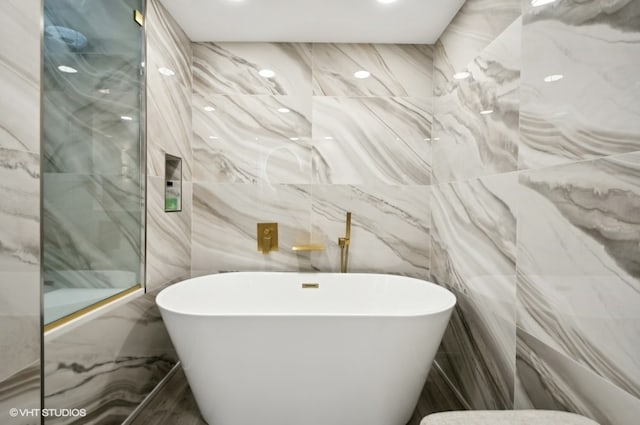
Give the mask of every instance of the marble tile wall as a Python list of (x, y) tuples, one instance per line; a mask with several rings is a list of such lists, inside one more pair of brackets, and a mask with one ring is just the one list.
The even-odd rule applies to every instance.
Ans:
[[(431, 151), (429, 142), (432, 110), (432, 48), (420, 45), (297, 44), (275, 43), (195, 43), (193, 49), (194, 204), (192, 273), (196, 275), (232, 270), (339, 271), (337, 240), (344, 232), (346, 210), (352, 211), (354, 227), (351, 250), (351, 270), (375, 272), (381, 271), (428, 278), (429, 186), (431, 179)], [(280, 250), (265, 257), (256, 250), (256, 222), (278, 221), (280, 225)], [(323, 242), (325, 251), (309, 253), (292, 253), (292, 245)], [(371, 78), (360, 80), (352, 75), (360, 68), (371, 72)], [(262, 68), (271, 70), (276, 74), (270, 78), (259, 75)]]
[[(147, 290), (153, 290), (167, 283), (183, 279), (190, 275), (191, 259), (191, 231), (193, 180), (194, 166), (192, 144), (192, 110), (191, 106), (192, 78), (192, 50), (190, 41), (184, 32), (159, 1), (147, 1), (146, 23), (147, 27), (147, 213)], [(165, 153), (182, 158), (182, 211), (168, 213), (164, 212), (165, 172)]]
[(45, 424), (81, 424), (122, 423), (178, 361), (155, 301), (159, 288), (96, 318), (88, 321), (76, 328), (53, 339), (47, 340), (45, 345), (44, 380), (44, 407), (48, 409), (85, 409), (87, 413), (85, 417), (50, 417), (45, 420)]
[(477, 409), (494, 409), (507, 408), (513, 406), (513, 386), (515, 366), (516, 224), (518, 206), (517, 177), (515, 173), (499, 175), (440, 185), (432, 186), (432, 201), (431, 272), (432, 280), (448, 288), (456, 295), (458, 302), (437, 359), (440, 365), (471, 406)]
[(5, 0), (0, 5), (0, 93), (0, 155), (0, 223), (0, 333), (0, 422), (20, 425), (35, 424), (34, 417), (13, 418), (9, 414), (9, 408), (27, 409), (40, 408), (40, 160), (40, 32), (41, 2), (37, 0)]
[[(193, 157), (191, 146), (191, 43), (158, 0), (147, 1), (146, 23), (147, 35), (147, 108), (147, 293), (56, 338), (46, 342), (44, 370), (45, 378), (44, 396), (46, 408), (85, 408), (88, 416), (82, 418), (47, 418), (46, 424), (122, 423), (178, 360), (154, 301), (158, 292), (169, 284), (189, 276), (191, 259), (191, 230)], [(181, 212), (164, 213), (164, 152), (183, 158), (183, 207)], [(171, 76), (159, 72), (160, 67), (174, 71)]]
[(468, 0), (436, 44), (434, 50), (434, 112), (432, 142), (433, 184), (431, 188), (431, 280), (452, 290), (459, 300), (436, 358), (441, 368), (470, 406), (475, 409), (508, 409), (513, 407), (514, 381), (516, 373), (515, 357), (516, 277), (516, 226), (519, 207), (517, 170), (521, 40), (521, 0)]
[[(594, 418), (603, 424), (635, 424), (640, 404), (638, 349), (640, 278), (638, 259), (640, 194), (639, 71), (640, 1), (628, 0), (609, 2), (560, 0), (536, 7), (528, 0), (500, 1), (468, 0), (434, 48), (433, 184), (431, 188), (431, 279), (455, 291), (459, 302), (436, 360), (472, 408), (542, 408), (572, 411)], [(456, 79), (453, 74), (468, 71), (468, 78)]]
[[(640, 104), (637, 99), (640, 92), (637, 75), (640, 66), (637, 59), (640, 54), (640, 9), (637, 0), (619, 0), (608, 2), (591, 0), (582, 2), (563, 0), (546, 6), (534, 7), (528, 2), (524, 2), (522, 43), (525, 53), (523, 57), (521, 127), (521, 150), (518, 160), (521, 169), (546, 167), (553, 165), (597, 158), (640, 150)], [(553, 77), (560, 78), (550, 82), (544, 80)]]

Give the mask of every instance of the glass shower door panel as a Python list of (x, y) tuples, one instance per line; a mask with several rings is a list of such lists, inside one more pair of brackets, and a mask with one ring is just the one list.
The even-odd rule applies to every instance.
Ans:
[(134, 10), (143, 10), (142, 0), (45, 0), (44, 63), (44, 136), (43, 245), (45, 292), (45, 323), (50, 323), (142, 283), (142, 267), (144, 195), (144, 171), (142, 167), (143, 67), (143, 30), (133, 19)]

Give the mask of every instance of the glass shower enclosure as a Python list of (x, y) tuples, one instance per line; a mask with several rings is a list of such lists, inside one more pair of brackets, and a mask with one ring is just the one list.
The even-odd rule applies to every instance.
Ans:
[(144, 146), (144, 36), (142, 26), (134, 20), (135, 10), (143, 12), (144, 0), (45, 0), (43, 92), (43, 243), (44, 319), (46, 325), (56, 324), (87, 308), (142, 284), (144, 277), (144, 201), (145, 197)]

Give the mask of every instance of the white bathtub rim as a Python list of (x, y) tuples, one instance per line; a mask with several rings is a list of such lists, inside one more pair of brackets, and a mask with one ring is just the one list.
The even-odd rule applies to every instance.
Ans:
[[(244, 313), (231, 313), (227, 312), (221, 313), (209, 312), (205, 313), (189, 312), (179, 309), (168, 307), (162, 304), (164, 298), (170, 293), (170, 289), (182, 284), (186, 285), (190, 282), (201, 280), (224, 274), (243, 275), (257, 275), (264, 274), (275, 275), (279, 274), (284, 275), (340, 275), (340, 273), (310, 272), (227, 272), (200, 276), (191, 278), (178, 282), (163, 289), (157, 296), (155, 301), (160, 310), (181, 316), (189, 317), (232, 318), (236, 319), (261, 317), (268, 318), (364, 318), (378, 319), (382, 318), (397, 319), (412, 319), (425, 318), (441, 314), (445, 314), (452, 310), (457, 304), (457, 299), (454, 293), (442, 286), (426, 280), (393, 274), (369, 273), (349, 273), (344, 276), (392, 276), (419, 282), (432, 286), (434, 290), (438, 291), (445, 295), (448, 299), (444, 305), (426, 312), (416, 313), (389, 312), (379, 313), (337, 313), (333, 312), (319, 313), (299, 313), (295, 312), (269, 313), (264, 312), (252, 314)], [(216, 285), (213, 281), (210, 285)]]

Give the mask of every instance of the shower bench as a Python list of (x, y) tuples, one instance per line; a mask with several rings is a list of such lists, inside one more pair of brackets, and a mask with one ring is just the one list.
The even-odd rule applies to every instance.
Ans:
[(420, 425), (598, 425), (598, 423), (582, 416), (570, 413), (556, 411), (534, 410), (509, 410), (505, 411), (458, 411), (437, 413), (429, 415), (422, 420)]

